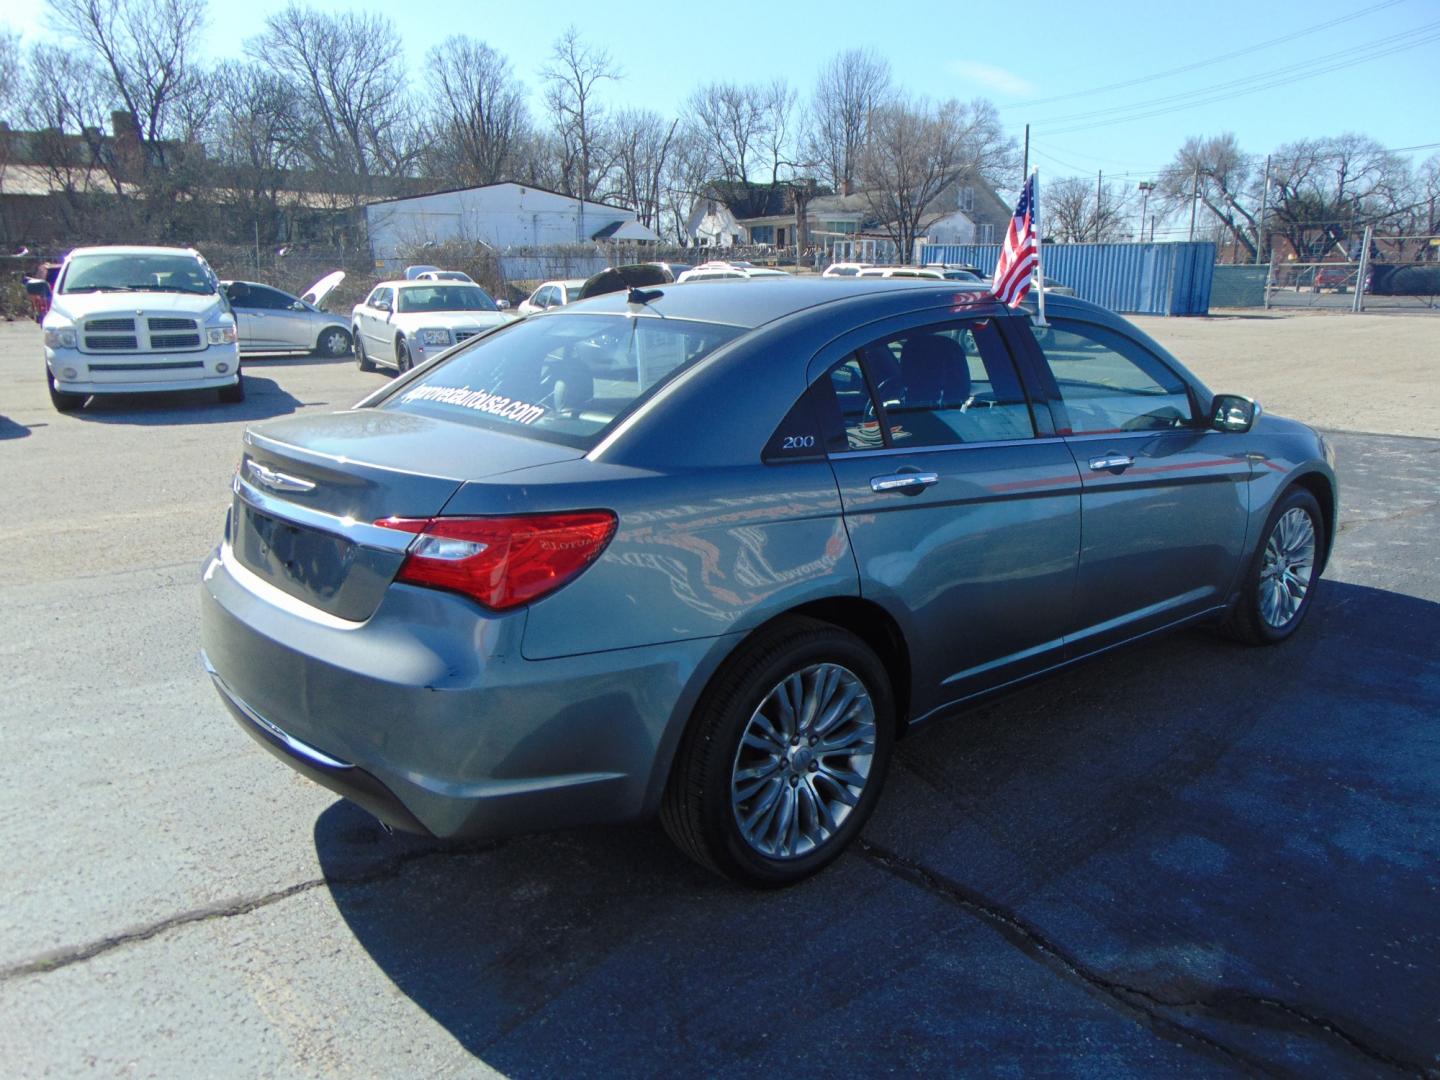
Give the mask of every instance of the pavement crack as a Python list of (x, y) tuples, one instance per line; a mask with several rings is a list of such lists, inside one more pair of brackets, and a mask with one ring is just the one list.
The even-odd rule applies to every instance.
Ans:
[(1343, 533), (1352, 528), (1360, 526), (1387, 523), (1440, 509), (1440, 501), (1433, 501), (1422, 504), (1418, 504), (1388, 513), (1370, 517), (1349, 517), (1340, 522), (1336, 532)]
[(1375, 1063), (1420, 1077), (1440, 1077), (1440, 1073), (1419, 1063), (1403, 1060), (1376, 1048), (1328, 1018), (1311, 1013), (1280, 1000), (1246, 992), (1225, 991), (1183, 999), (1171, 999), (1144, 988), (1128, 984), (1091, 969), (1073, 954), (1014, 912), (942, 874), (862, 837), (856, 843), (861, 855), (886, 873), (918, 886), (980, 919), (1018, 948), (1068, 976), (1087, 984), (1124, 1011), (1139, 1014), (1154, 1030), (1188, 1041), (1254, 1071), (1275, 1074), (1276, 1067), (1181, 1023), (1165, 1010), (1189, 1011), (1222, 1021), (1245, 1021), (1239, 1010), (1247, 1005), (1283, 1015), (1295, 1029), (1320, 1032)]
[(333, 889), (364, 886), (398, 877), (411, 864), (433, 858), (450, 858), (485, 853), (501, 846), (499, 841), (405, 852), (368, 871), (345, 876), (310, 879), (268, 892), (200, 906), (139, 927), (81, 945), (49, 951), (25, 961), (0, 968), (0, 983), (57, 970), (88, 961), (122, 947), (150, 940), (182, 927), (199, 923), (242, 916), (323, 886)]

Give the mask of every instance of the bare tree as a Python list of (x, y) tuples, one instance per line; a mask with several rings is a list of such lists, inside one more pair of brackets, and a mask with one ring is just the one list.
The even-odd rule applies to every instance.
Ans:
[(915, 241), (941, 214), (939, 197), (962, 177), (970, 173), (990, 180), (1013, 165), (1015, 141), (1003, 134), (993, 106), (984, 101), (964, 103), (953, 100), (934, 106), (926, 102), (899, 99), (872, 112), (870, 135), (860, 159), (858, 174), (871, 215), (881, 222), (905, 261), (911, 257)]
[(28, 157), (58, 197), (52, 201), (62, 230), (96, 237), (100, 197), (121, 192), (121, 178), (102, 138), (102, 126), (111, 100), (105, 96), (107, 81), (104, 73), (88, 55), (54, 45), (36, 44), (28, 51), (19, 116), (23, 125), (35, 133), (29, 138)]
[(1270, 205), (1266, 226), (1286, 237), (1298, 253), (1320, 256), (1333, 252), (1348, 255), (1364, 225), (1390, 221), (1404, 204), (1412, 178), (1408, 162), (1365, 135), (1347, 134), (1336, 137), (1299, 141), (1282, 146), (1272, 155)]
[(795, 136), (794, 119), (797, 94), (784, 78), (775, 78), (760, 91), (762, 121), (761, 144), (766, 157), (770, 175), (769, 181), (772, 186), (779, 182), (782, 171), (793, 170), (796, 155), (793, 144)]
[(1260, 191), (1264, 184), (1263, 168), (1257, 168), (1253, 158), (1242, 151), (1234, 135), (1228, 133), (1211, 138), (1189, 137), (1158, 178), (1158, 194), (1163, 207), (1173, 212), (1188, 214), (1192, 198), (1198, 198), (1199, 203), (1222, 228), (1225, 238), (1240, 246), (1252, 258), (1258, 242)]
[(436, 104), (430, 121), (437, 137), (431, 154), (432, 170), (437, 169), (465, 184), (492, 184), (508, 178), (515, 172), (517, 154), (530, 126), (523, 85), (515, 78), (507, 59), (484, 42), (465, 36), (452, 36), (430, 51), (426, 64)]
[(618, 189), (614, 196), (621, 204), (634, 209), (640, 222), (653, 230), (659, 227), (664, 192), (663, 183), (672, 146), (675, 142), (679, 120), (667, 121), (657, 113), (646, 110), (626, 110), (617, 114), (614, 121), (612, 140), (615, 164), (615, 179)]
[(137, 135), (149, 152), (140, 155), (140, 164), (167, 166), (165, 138), (184, 134), (171, 129), (182, 101), (200, 91), (200, 72), (195, 56), (206, 10), (206, 0), (47, 0), (61, 28), (86, 47), (106, 70), (120, 104), (135, 119)]
[(666, 163), (661, 183), (662, 191), (662, 222), (665, 228), (656, 230), (672, 236), (677, 244), (687, 244), (689, 239), (686, 228), (691, 209), (715, 171), (705, 140), (695, 129), (682, 121), (677, 128)]
[(9, 30), (0, 29), (0, 121), (13, 124), (18, 118), (18, 106), (21, 100), (22, 59), (19, 34)]
[(308, 131), (298, 147), (310, 167), (330, 174), (338, 182), (347, 177), (358, 178), (357, 194), (368, 192), (372, 174), (404, 174), (418, 150), (402, 55), (394, 46), (400, 35), (394, 24), (383, 15), (348, 12), (332, 14), (292, 4), (267, 18), (265, 31), (245, 44), (252, 57), (293, 82), (304, 105)]
[(1062, 243), (1107, 242), (1122, 240), (1131, 234), (1131, 201), (1128, 190), (1113, 183), (1102, 183), (1097, 194), (1097, 182), (1087, 177), (1065, 177), (1047, 181), (1041, 192), (1042, 227), (1047, 238)]
[(889, 62), (871, 49), (852, 49), (834, 55), (823, 67), (812, 94), (808, 115), (804, 157), (820, 167), (822, 178), (837, 191), (846, 194), (853, 192), (862, 149), (868, 137), (872, 114), (891, 99), (891, 72)]
[(751, 184), (753, 170), (766, 153), (771, 121), (767, 87), (757, 84), (745, 85), (715, 81), (696, 89), (686, 102), (684, 113), (688, 125), (703, 144), (717, 174), (715, 178), (742, 184)]
[(581, 40), (577, 29), (571, 24), (553, 44), (550, 61), (542, 71), (546, 86), (545, 99), (560, 151), (565, 193), (584, 199), (592, 198), (609, 166), (605, 147), (606, 121), (604, 108), (599, 98), (599, 84), (620, 79), (621, 73), (606, 50), (587, 47)]
[(302, 105), (294, 84), (255, 63), (226, 62), (213, 75), (218, 91), (215, 128), (211, 138), (213, 156), (230, 173), (220, 198), (269, 243), (286, 237), (279, 198), (289, 173), (300, 161), (296, 149), (303, 130)]

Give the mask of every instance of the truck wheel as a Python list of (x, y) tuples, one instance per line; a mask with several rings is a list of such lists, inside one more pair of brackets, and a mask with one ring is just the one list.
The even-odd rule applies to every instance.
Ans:
[(245, 398), (245, 383), (243, 374), (241, 374), (234, 385), (221, 388), (217, 392), (218, 400), (224, 404), (234, 404), (243, 402)]

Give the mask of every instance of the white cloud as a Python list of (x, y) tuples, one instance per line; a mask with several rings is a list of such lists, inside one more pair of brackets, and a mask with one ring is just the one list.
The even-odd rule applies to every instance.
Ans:
[(1002, 68), (976, 61), (962, 60), (954, 60), (947, 65), (949, 70), (955, 75), (972, 81), (1001, 94), (1017, 97), (1027, 97), (1036, 95), (1036, 87), (1024, 78)]

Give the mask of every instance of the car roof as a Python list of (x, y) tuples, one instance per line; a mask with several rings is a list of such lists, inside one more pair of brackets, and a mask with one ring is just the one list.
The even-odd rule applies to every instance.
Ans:
[(965, 284), (928, 279), (845, 278), (799, 277), (786, 275), (749, 286), (738, 285), (733, 281), (689, 281), (682, 287), (659, 285), (642, 291), (662, 294), (641, 309), (628, 304), (626, 291), (607, 294), (568, 305), (554, 313), (556, 318), (591, 313), (636, 313), (641, 310), (652, 315), (754, 328), (795, 313), (824, 304), (871, 295), (920, 289), (946, 293), (984, 291)]
[(394, 280), (377, 282), (370, 290), (371, 294), (377, 288), (385, 287), (390, 288), (432, 288), (439, 284), (462, 287), (481, 287), (472, 281), (447, 281), (407, 279)]
[(554, 285), (563, 286), (567, 288), (583, 286), (588, 279), (580, 278), (572, 278), (568, 279), (551, 279), (543, 282), (538, 288)]

